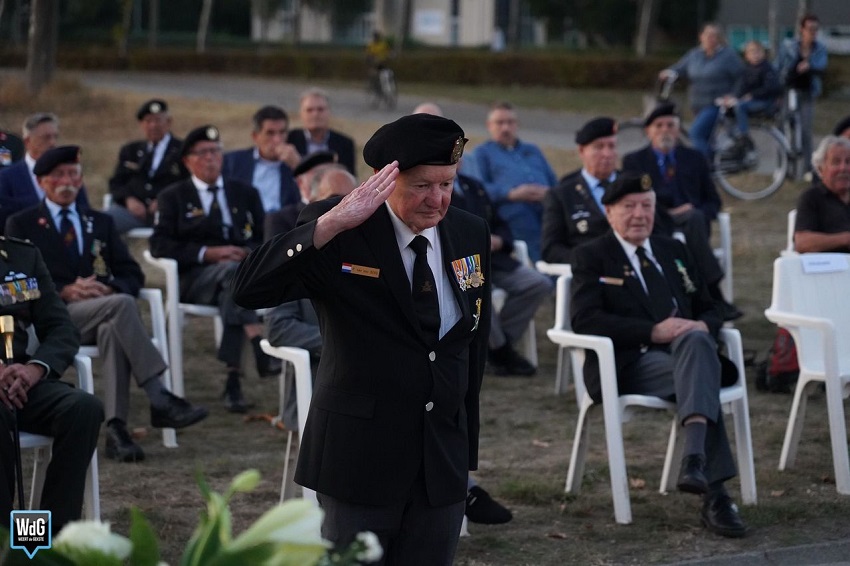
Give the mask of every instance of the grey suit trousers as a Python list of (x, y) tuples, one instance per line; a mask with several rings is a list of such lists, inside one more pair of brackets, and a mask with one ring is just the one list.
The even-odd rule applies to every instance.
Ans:
[(625, 386), (621, 387), (621, 394), (633, 393), (651, 395), (676, 401), (678, 418), (682, 421), (692, 415), (701, 415), (709, 419), (705, 447), (707, 477), (710, 483), (724, 481), (738, 474), (726, 432), (719, 400), (719, 393), (721, 381), (721, 368), (715, 341), (709, 333), (694, 331), (679, 337), (670, 344), (669, 352), (662, 349), (650, 349), (635, 363), (625, 369)]
[(135, 298), (129, 294), (119, 293), (102, 297), (67, 304), (71, 319), (80, 331), (82, 345), (97, 345), (101, 359), (105, 381), (105, 410), (106, 422), (115, 417), (127, 422), (129, 409), (130, 381), (131, 374), (140, 387), (152, 379), (157, 379), (167, 368), (162, 356), (153, 344), (147, 330), (142, 322)]
[(493, 286), (500, 288), (507, 292), (507, 297), (501, 310), (497, 313), (495, 309), (492, 310), (491, 327), (489, 338), (489, 347), (493, 349), (499, 348), (507, 342), (512, 344), (521, 337), (542, 301), (553, 292), (553, 283), (549, 277), (525, 266), (519, 266), (512, 271), (492, 270), (491, 274)]

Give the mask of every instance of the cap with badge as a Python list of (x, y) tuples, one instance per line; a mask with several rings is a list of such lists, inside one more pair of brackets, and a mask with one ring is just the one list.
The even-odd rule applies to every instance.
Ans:
[(465, 144), (468, 140), (464, 137), (464, 132), (456, 122), (446, 118), (429, 114), (412, 114), (400, 118), (379, 128), (365, 145), (363, 149), (363, 156), (366, 163), (374, 169), (380, 169), (393, 161), (399, 161), (399, 170), (403, 171), (419, 165), (452, 165), (458, 163), (462, 155)]
[(205, 141), (220, 142), (220, 134), (217, 128), (211, 125), (205, 125), (194, 129), (188, 133), (184, 140), (181, 150), (181, 156), (184, 157), (191, 152), (195, 144)]
[(624, 197), (629, 194), (642, 193), (646, 193), (653, 190), (651, 179), (649, 175), (633, 172), (621, 172), (605, 191), (601, 199), (602, 205), (609, 205), (614, 204)]
[(160, 99), (153, 99), (144, 103), (138, 110), (136, 116), (139, 121), (143, 120), (148, 114), (157, 114), (166, 112), (168, 109), (166, 102)]
[(835, 127), (832, 133), (836, 136), (842, 136), (846, 130), (850, 129), (850, 116), (847, 116), (838, 123)]
[(57, 166), (64, 164), (76, 164), (80, 163), (80, 159), (81, 151), (79, 146), (72, 145), (55, 147), (47, 150), (37, 159), (33, 169), (33, 174), (38, 177), (50, 174)]
[(655, 107), (646, 117), (644, 121), (644, 127), (648, 127), (658, 118), (666, 116), (678, 116), (675, 104), (671, 103), (662, 103)]
[(322, 150), (321, 151), (317, 151), (303, 158), (295, 168), (292, 173), (294, 178), (320, 165), (328, 163), (333, 163), (337, 161), (337, 155), (335, 152)]
[(609, 117), (598, 117), (586, 123), (575, 133), (575, 143), (578, 145), (587, 145), (600, 138), (616, 135), (617, 131), (617, 122), (613, 119)]

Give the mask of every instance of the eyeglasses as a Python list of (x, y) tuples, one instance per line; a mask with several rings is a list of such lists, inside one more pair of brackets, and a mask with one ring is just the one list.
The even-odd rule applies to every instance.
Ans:
[(218, 147), (211, 147), (203, 149), (197, 150), (189, 152), (189, 154), (195, 156), (199, 157), (214, 156), (218, 155), (222, 153), (222, 148)]

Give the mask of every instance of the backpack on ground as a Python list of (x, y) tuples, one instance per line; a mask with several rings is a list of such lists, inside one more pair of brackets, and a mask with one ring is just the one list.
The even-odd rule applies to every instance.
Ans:
[(768, 352), (766, 359), (756, 365), (756, 385), (758, 390), (780, 393), (792, 393), (799, 375), (799, 368), (796, 347), (792, 337), (788, 330), (780, 327), (777, 331), (774, 341)]

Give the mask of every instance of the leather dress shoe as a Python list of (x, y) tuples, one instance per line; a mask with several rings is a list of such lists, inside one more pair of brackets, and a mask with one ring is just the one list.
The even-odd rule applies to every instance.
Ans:
[(225, 389), (222, 396), (226, 410), (232, 413), (245, 413), (250, 409), (254, 407), (254, 403), (246, 402), (243, 396), (241, 389), (240, 376), (237, 371), (229, 371)]
[(194, 405), (182, 398), (176, 396), (169, 392), (164, 392), (168, 398), (168, 405), (162, 408), (157, 408), (152, 405), (150, 409), (151, 421), (151, 426), (158, 428), (171, 428), (178, 429), (190, 426), (204, 419), (208, 416), (208, 411), (206, 408)]
[(145, 456), (143, 450), (138, 444), (134, 442), (127, 429), (125, 423), (117, 419), (110, 422), (106, 428), (106, 456), (111, 459), (121, 462), (139, 462), (144, 460)]
[(698, 454), (686, 455), (682, 460), (681, 467), (677, 483), (677, 489), (684, 492), (698, 494), (705, 494), (708, 490), (708, 482), (704, 472), (706, 463), (705, 456)]
[(488, 360), (495, 375), (502, 376), (533, 376), (536, 372), (536, 368), (513, 348), (508, 342), (505, 345), (497, 349), (492, 349), (489, 351)]
[(738, 309), (735, 305), (728, 302), (724, 300), (718, 302), (719, 309), (724, 322), (732, 321), (742, 317), (744, 313)]
[(493, 499), (487, 492), (478, 486), (474, 486), (468, 490), (465, 507), (465, 514), (469, 522), (481, 524), (502, 524), (511, 521), (512, 517), (512, 513), (506, 508)]
[(739, 538), (745, 536), (747, 532), (747, 528), (740, 517), (737, 507), (727, 493), (719, 493), (706, 496), (701, 511), (701, 517), (703, 525), (714, 534), (731, 538)]

